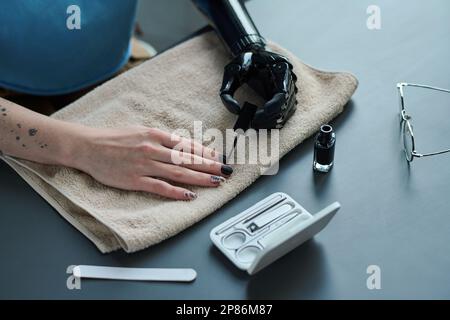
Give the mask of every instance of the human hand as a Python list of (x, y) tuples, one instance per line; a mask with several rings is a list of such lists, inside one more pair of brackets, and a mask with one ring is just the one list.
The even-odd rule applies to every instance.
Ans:
[[(175, 186), (168, 182), (159, 179), (161, 178), (173, 182), (208, 187), (216, 187), (223, 183), (233, 172), (232, 167), (226, 165), (224, 157), (211, 149), (207, 148), (192, 140), (173, 135), (162, 130), (140, 126), (112, 129), (88, 129), (85, 134), (79, 152), (71, 166), (84, 171), (103, 184), (121, 189), (147, 192), (179, 200), (194, 200), (198, 195), (183, 187)], [(183, 151), (179, 151), (181, 145)]]

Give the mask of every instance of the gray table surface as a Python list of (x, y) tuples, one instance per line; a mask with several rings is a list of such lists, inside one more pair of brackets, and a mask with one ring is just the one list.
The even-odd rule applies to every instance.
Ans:
[[(450, 298), (450, 155), (417, 160), (408, 168), (400, 149), (395, 84), (400, 81), (426, 83), (450, 88), (450, 72), (450, 2), (446, 0), (432, 0), (425, 2), (418, 0), (340, 0), (314, 1), (283, 0), (279, 1), (259, 0), (250, 2), (248, 6), (262, 34), (291, 50), (307, 63), (323, 69), (352, 71), (358, 78), (361, 85), (344, 113), (333, 122), (337, 132), (336, 166), (330, 174), (321, 177), (312, 172), (312, 139), (308, 140), (288, 154), (281, 162), (280, 172), (275, 176), (263, 177), (217, 212), (184, 232), (156, 246), (132, 255), (121, 252), (103, 255), (82, 235), (61, 217), (4, 163), (0, 165), (0, 298), (51, 298), (228, 299), (263, 298), (334, 299), (357, 298)], [(335, 200), (341, 201), (342, 209), (326, 229), (316, 237), (255, 276), (250, 277), (235, 268), (211, 245), (208, 232), (215, 226), (268, 195), (278, 191), (287, 192), (313, 213)], [(138, 267), (191, 267), (197, 270), (198, 278), (193, 284), (177, 284), (98, 281), (83, 281), (81, 290), (69, 291), (66, 287), (66, 267), (73, 264), (84, 264)], [(450, 136), (450, 109), (440, 108), (446, 96), (424, 98), (418, 95), (409, 100), (418, 107), (412, 110), (420, 146), (426, 149), (431, 147), (430, 143), (445, 144)], [(382, 30), (371, 31), (366, 28), (366, 9), (372, 3), (381, 7)], [(368, 290), (366, 286), (366, 267), (373, 264), (381, 267), (381, 290)]]

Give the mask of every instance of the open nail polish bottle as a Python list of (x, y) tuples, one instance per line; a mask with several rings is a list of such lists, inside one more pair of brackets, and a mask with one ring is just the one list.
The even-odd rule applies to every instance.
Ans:
[(319, 134), (317, 135), (316, 140), (314, 146), (314, 156), (313, 169), (319, 172), (326, 173), (330, 171), (332, 167), (334, 162), (334, 158), (336, 137), (332, 127), (329, 125), (322, 125)]

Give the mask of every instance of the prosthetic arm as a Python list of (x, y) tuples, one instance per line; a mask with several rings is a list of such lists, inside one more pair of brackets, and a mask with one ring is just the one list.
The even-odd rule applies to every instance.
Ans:
[[(255, 129), (264, 129), (282, 128), (286, 122), (296, 110), (296, 77), (292, 70), (293, 66), (286, 57), (269, 51), (266, 47), (266, 41), (260, 34), (241, 0), (192, 0), (198, 8), (208, 19), (229, 50), (233, 58), (231, 62), (225, 67), (222, 86), (220, 90), (221, 99), (229, 111), (239, 115), (235, 129), (247, 129), (251, 127)], [(264, 105), (258, 107), (246, 101), (242, 107), (233, 96), (236, 90), (246, 83), (266, 101)]]

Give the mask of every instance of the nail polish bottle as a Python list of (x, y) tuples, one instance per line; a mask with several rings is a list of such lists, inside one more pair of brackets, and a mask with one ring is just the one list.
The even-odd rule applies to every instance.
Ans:
[(319, 134), (317, 135), (316, 140), (314, 146), (314, 156), (313, 169), (316, 171), (326, 173), (330, 171), (333, 165), (335, 148), (336, 137), (332, 127), (329, 125), (322, 125)]

